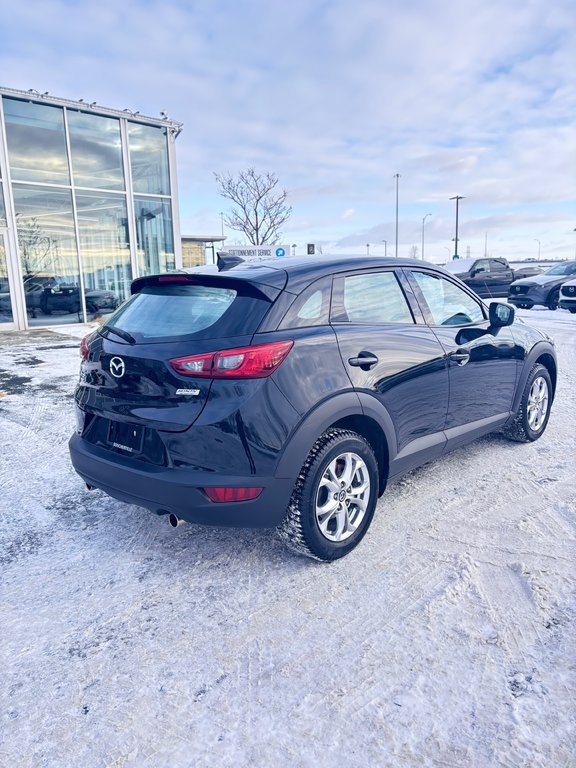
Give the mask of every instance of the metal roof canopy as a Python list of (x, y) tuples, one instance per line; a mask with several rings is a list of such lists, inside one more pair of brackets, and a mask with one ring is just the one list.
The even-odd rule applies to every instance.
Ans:
[(104, 107), (95, 102), (77, 101), (51, 96), (48, 92), (42, 93), (34, 89), (23, 91), (0, 86), (0, 94), (26, 101), (52, 105), (64, 106), (68, 108), (98, 115), (121, 118), (140, 123), (169, 127), (176, 137), (182, 129), (183, 124), (168, 118), (157, 118), (140, 114), (128, 109), (120, 110)]

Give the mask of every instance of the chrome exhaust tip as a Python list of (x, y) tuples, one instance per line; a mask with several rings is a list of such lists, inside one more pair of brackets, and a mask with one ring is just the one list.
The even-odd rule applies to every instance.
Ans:
[(176, 528), (184, 523), (185, 521), (173, 513), (169, 513), (168, 520), (169, 524), (172, 528)]

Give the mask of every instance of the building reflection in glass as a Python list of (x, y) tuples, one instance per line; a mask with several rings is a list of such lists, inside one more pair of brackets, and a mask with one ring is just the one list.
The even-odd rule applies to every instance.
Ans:
[(78, 314), (81, 310), (79, 266), (72, 206), (71, 190), (65, 189), (45, 188), (38, 186), (14, 184), (13, 188), (19, 246), (27, 312), (31, 320), (43, 320), (52, 315), (67, 315), (66, 321), (78, 322)]
[[(4, 178), (5, 191), (13, 193), (18, 246), (29, 325), (47, 325), (88, 320), (113, 310), (129, 296), (134, 267), (137, 262), (139, 275), (175, 269), (175, 261), (168, 145), (168, 126), (139, 123), (119, 115), (96, 114), (77, 106), (38, 103), (21, 97), (2, 96), (7, 138), (6, 151), (12, 178), (10, 188)], [(7, 322), (10, 294), (6, 278), (0, 271), (0, 322)], [(6, 219), (0, 182), (0, 228), (12, 225)], [(130, 169), (131, 179), (125, 177), (124, 168)]]
[(170, 184), (167, 145), (167, 131), (162, 128), (133, 123), (129, 123), (128, 130), (132, 179), (133, 188), (135, 193), (166, 195), (170, 195)]
[(119, 120), (85, 113), (68, 110), (68, 126), (70, 137), (72, 168), (75, 186), (109, 190), (124, 190), (125, 186), (123, 169), (121, 137)]
[(130, 284), (132, 279), (126, 199), (124, 195), (76, 191), (76, 198), (80, 248), (82, 259), (87, 310), (89, 314), (105, 313), (114, 309), (130, 295)]
[(141, 274), (153, 274), (175, 268), (171, 204), (169, 200), (149, 197), (135, 197), (135, 205), (138, 257), (138, 264)]
[(11, 175), (14, 180), (69, 185), (70, 181), (68, 167), (64, 125), (63, 108), (54, 106), (25, 102), (13, 99), (5, 98), (3, 102)]

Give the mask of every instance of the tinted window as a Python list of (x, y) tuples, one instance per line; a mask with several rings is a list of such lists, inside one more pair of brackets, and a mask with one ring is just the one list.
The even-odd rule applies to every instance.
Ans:
[(444, 278), (429, 274), (416, 271), (412, 273), (428, 306), (434, 325), (466, 325), (480, 322), (485, 319), (485, 314), (480, 304), (458, 286)]
[(491, 263), (491, 271), (507, 271), (508, 269), (507, 265), (502, 262), (495, 260), (494, 259)]
[(380, 272), (355, 275), (344, 278), (343, 295), (343, 301), (344, 316), (340, 319), (354, 323), (382, 324), (387, 323), (413, 323), (413, 317), (396, 277), (393, 272)]
[(322, 278), (311, 285), (298, 296), (287, 312), (279, 328), (294, 328), (315, 326), (328, 324), (329, 320), (331, 285), (331, 278)]
[(270, 305), (269, 301), (246, 286), (240, 285), (236, 288), (197, 284), (175, 285), (155, 285), (145, 286), (108, 318), (106, 325), (114, 326), (129, 332), (139, 341), (152, 341), (174, 337), (215, 338), (248, 334), (255, 331)]

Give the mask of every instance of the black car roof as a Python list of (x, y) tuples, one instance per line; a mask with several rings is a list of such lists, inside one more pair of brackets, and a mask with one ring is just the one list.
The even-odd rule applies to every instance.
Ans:
[(230, 278), (245, 279), (269, 285), (279, 285), (280, 272), (284, 281), (288, 275), (287, 290), (299, 292), (306, 285), (321, 277), (350, 269), (366, 269), (384, 267), (417, 266), (427, 266), (438, 269), (437, 265), (413, 259), (372, 256), (344, 255), (320, 255), (316, 256), (293, 256), (268, 259), (261, 261), (243, 262), (223, 272), (216, 272), (214, 267), (210, 265), (206, 268), (194, 268), (194, 274), (209, 274), (213, 276), (219, 274)]

